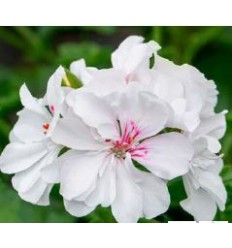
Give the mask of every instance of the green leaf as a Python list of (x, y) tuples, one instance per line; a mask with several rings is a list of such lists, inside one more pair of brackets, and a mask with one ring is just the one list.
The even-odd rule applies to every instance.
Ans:
[(62, 80), (62, 85), (65, 86), (70, 87), (75, 89), (79, 88), (83, 86), (82, 82), (72, 73), (67, 69), (65, 69), (66, 75)]

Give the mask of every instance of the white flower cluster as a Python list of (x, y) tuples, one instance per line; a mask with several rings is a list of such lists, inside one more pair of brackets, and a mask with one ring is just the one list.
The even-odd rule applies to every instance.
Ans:
[[(102, 69), (87, 67), (83, 59), (73, 62), (70, 67), (70, 72), (83, 83), (83, 87), (76, 89), (62, 85), (62, 80), (67, 79), (66, 72), (62, 67), (58, 68), (48, 81), (47, 91), (43, 99), (37, 99), (32, 96), (25, 85), (21, 86), (20, 93), (23, 110), (18, 113), (19, 118), (10, 135), (10, 142), (4, 150), (0, 158), (0, 168), (3, 173), (13, 174), (12, 183), (21, 198), (34, 204), (48, 205), (50, 192), (54, 184), (59, 183), (66, 210), (71, 214), (78, 217), (86, 215), (93, 211), (97, 206), (110, 207), (117, 222), (137, 222), (140, 217), (153, 218), (167, 211), (170, 204), (170, 197), (167, 186), (168, 181), (182, 176), (187, 198), (180, 202), (181, 207), (197, 220), (212, 220), (218, 208), (224, 211), (227, 194), (220, 175), (223, 163), (219, 154), (221, 147), (219, 140), (224, 135), (226, 126), (225, 117), (226, 111), (218, 114), (214, 111), (217, 100), (217, 91), (214, 82), (208, 80), (195, 68), (186, 64), (179, 66), (158, 55), (159, 46), (154, 40), (144, 44), (142, 37), (130, 36), (111, 54), (112, 68)], [(150, 65), (153, 58), (155, 65)]]

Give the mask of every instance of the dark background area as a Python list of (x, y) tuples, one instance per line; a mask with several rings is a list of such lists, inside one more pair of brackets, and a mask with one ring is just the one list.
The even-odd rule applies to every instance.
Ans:
[[(111, 66), (110, 57), (111, 52), (116, 49), (120, 42), (129, 35), (143, 35), (147, 41), (154, 39), (162, 45), (161, 55), (172, 60), (177, 64), (188, 63), (195, 66), (206, 75), (207, 79), (213, 79), (216, 83), (220, 93), (217, 111), (225, 109), (230, 110), (227, 116), (228, 128), (227, 132), (222, 142), (225, 165), (222, 174), (228, 193), (228, 199), (225, 212), (217, 214), (215, 220), (228, 220), (232, 222), (232, 96), (232, 27), (226, 27), (0, 27), (0, 153), (8, 142), (8, 135), (16, 120), (16, 112), (21, 109), (18, 93), (20, 87), (25, 81), (34, 96), (42, 97), (45, 91), (48, 78), (60, 64), (68, 68), (70, 63), (74, 60), (85, 58), (87, 65), (102, 68)], [(81, 218), (71, 217), (64, 209), (62, 199), (58, 194), (59, 189), (57, 185), (52, 192), (50, 207), (39, 207), (22, 201), (11, 186), (11, 176), (0, 174), (0, 222), (115, 222), (109, 209), (100, 207), (88, 216)], [(179, 201), (186, 198), (180, 178), (168, 183), (172, 199), (172, 203), (168, 212), (154, 220), (140, 220), (140, 222), (162, 222), (182, 220), (193, 220), (191, 216), (184, 212), (179, 205)]]

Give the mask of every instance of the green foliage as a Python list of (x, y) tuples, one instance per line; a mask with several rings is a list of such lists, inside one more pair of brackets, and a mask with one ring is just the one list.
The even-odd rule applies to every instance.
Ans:
[(111, 51), (112, 50), (107, 47), (103, 47), (97, 44), (90, 42), (85, 41), (87, 42), (81, 43), (75, 43), (71, 42), (62, 44), (58, 47), (58, 55), (57, 60), (60, 64), (68, 66), (71, 62), (76, 60), (80, 58), (85, 58), (87, 65), (92, 66), (96, 66), (94, 65), (98, 64), (100, 68), (108, 66), (110, 62), (109, 60)]
[[(192, 64), (202, 71), (210, 79), (214, 79), (220, 92), (217, 110), (229, 109), (229, 113), (227, 117), (228, 127), (227, 133), (222, 141), (223, 147), (222, 151), (226, 165), (221, 173), (228, 192), (228, 199), (225, 211), (217, 213), (216, 220), (228, 220), (232, 222), (232, 99), (231, 95), (232, 89), (232, 72), (231, 68), (232, 48), (232, 28), (228, 27), (1, 27), (0, 32), (0, 153), (8, 142), (9, 132), (17, 119), (16, 113), (21, 109), (18, 93), (20, 86), (25, 82), (35, 96), (39, 97), (43, 96), (49, 76), (61, 64), (68, 69), (72, 61), (84, 58), (89, 66), (96, 66), (102, 68), (110, 66), (110, 54), (125, 37), (132, 34), (137, 34), (145, 36), (146, 40), (153, 39), (157, 40), (162, 47), (160, 54), (178, 63), (188, 63)], [(51, 205), (47, 207), (34, 206), (21, 200), (11, 185), (11, 176), (0, 174), (0, 222), (80, 222), (107, 223), (115, 221), (109, 208), (99, 207), (89, 215), (81, 218), (76, 218), (65, 212), (58, 186), (53, 189), (51, 197)], [(192, 220), (191, 216), (184, 212), (178, 203), (186, 197), (181, 179), (178, 178), (168, 184), (172, 201), (169, 211), (155, 220), (148, 220), (142, 219), (138, 222), (155, 223), (153, 222), (166, 222), (170, 220)], [(81, 86), (78, 79), (67, 71), (67, 79), (77, 87)]]

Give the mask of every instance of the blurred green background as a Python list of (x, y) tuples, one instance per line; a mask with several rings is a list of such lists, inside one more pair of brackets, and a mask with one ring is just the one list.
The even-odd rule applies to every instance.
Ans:
[[(48, 78), (60, 64), (68, 68), (71, 61), (85, 57), (88, 66), (94, 66), (102, 68), (111, 66), (110, 55), (120, 42), (129, 35), (135, 34), (144, 36), (148, 40), (153, 39), (159, 42), (163, 48), (159, 54), (172, 60), (178, 64), (189, 63), (195, 66), (203, 72), (207, 78), (215, 80), (220, 93), (217, 111), (228, 109), (229, 113), (227, 117), (228, 125), (227, 133), (222, 141), (225, 164), (222, 174), (228, 193), (228, 199), (225, 212), (217, 214), (215, 220), (232, 221), (232, 27), (227, 27), (0, 27), (0, 153), (8, 142), (8, 135), (17, 118), (16, 113), (21, 107), (18, 94), (20, 86), (25, 82), (33, 94), (37, 97), (42, 97), (45, 91)], [(51, 205), (47, 207), (40, 207), (32, 205), (21, 200), (11, 186), (11, 176), (0, 174), (0, 222), (115, 222), (109, 209), (99, 207), (91, 214), (82, 218), (75, 218), (64, 211), (62, 199), (58, 192), (58, 186), (54, 187), (51, 197)], [(193, 220), (191, 216), (184, 212), (179, 205), (179, 201), (186, 198), (181, 180), (177, 179), (168, 184), (172, 199), (172, 203), (168, 212), (154, 220), (147, 221), (141, 218), (140, 222), (162, 222), (182, 220)]]

